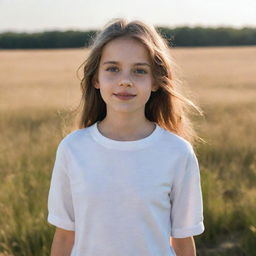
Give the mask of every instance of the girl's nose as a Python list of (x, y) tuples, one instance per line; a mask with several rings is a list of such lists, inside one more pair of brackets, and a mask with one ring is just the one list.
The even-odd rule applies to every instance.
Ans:
[(119, 85), (121, 86), (126, 85), (127, 86), (131, 86), (134, 84), (129, 80), (123, 80), (121, 81), (120, 81)]
[(120, 75), (119, 79), (120, 79), (119, 83), (120, 87), (121, 85), (125, 85), (128, 86), (126, 85), (132, 86), (133, 84), (132, 78), (130, 72), (130, 70), (124, 70)]

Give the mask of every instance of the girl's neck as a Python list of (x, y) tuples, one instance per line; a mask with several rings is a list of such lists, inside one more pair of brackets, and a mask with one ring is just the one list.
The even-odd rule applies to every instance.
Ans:
[(146, 119), (140, 121), (138, 120), (133, 120), (121, 121), (116, 119), (112, 120), (107, 119), (106, 117), (104, 120), (98, 122), (98, 126), (97, 126), (100, 133), (106, 137), (107, 137), (114, 140), (126, 141), (130, 141), (142, 139), (148, 136), (155, 130), (156, 126), (154, 123)]

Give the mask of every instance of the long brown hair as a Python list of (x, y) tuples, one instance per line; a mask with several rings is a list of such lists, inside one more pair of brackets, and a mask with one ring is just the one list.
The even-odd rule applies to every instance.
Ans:
[(148, 120), (156, 122), (162, 127), (184, 138), (192, 144), (197, 140), (205, 141), (198, 136), (188, 115), (191, 110), (196, 110), (200, 115), (204, 115), (201, 109), (187, 97), (185, 97), (181, 87), (183, 84), (176, 74), (175, 70), (177, 66), (171, 56), (167, 41), (159, 34), (153, 26), (138, 20), (129, 21), (123, 18), (113, 19), (104, 26), (102, 31), (98, 33), (92, 45), (88, 56), (84, 63), (80, 66), (84, 65), (83, 70), (83, 77), (81, 81), (81, 87), (82, 95), (80, 103), (81, 108), (76, 126), (76, 129), (84, 128), (104, 119), (106, 115), (106, 105), (101, 96), (99, 91), (93, 85), (97, 76), (98, 69), (103, 49), (106, 44), (112, 40), (119, 37), (130, 37), (142, 43), (148, 51), (153, 65), (152, 68), (153, 80), (160, 86), (156, 92), (151, 92), (151, 96), (145, 106), (145, 115)]

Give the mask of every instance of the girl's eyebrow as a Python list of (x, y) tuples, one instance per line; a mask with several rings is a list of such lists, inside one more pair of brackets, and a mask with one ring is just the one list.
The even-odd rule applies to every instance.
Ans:
[[(139, 63), (134, 63), (134, 66), (143, 66), (147, 65), (147, 66), (151, 67), (151, 65), (147, 63), (143, 62), (137, 62)], [(107, 61), (103, 63), (103, 65), (108, 64), (119, 64), (119, 62), (115, 61)]]

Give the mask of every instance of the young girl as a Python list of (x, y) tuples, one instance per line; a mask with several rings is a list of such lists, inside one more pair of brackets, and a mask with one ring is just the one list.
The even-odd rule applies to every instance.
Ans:
[(192, 143), (197, 136), (187, 115), (188, 105), (200, 109), (178, 91), (179, 84), (173, 73), (173, 64), (169, 55), (169, 50), (166, 42), (151, 25), (147, 25), (141, 21), (128, 22), (124, 19), (116, 19), (108, 23), (96, 38), (84, 66), (84, 76), (81, 82), (83, 106), (79, 129), (71, 132), (59, 143), (52, 175), (48, 201), (48, 222), (56, 226), (56, 229), (50, 255), (93, 256), (174, 256), (196, 255), (196, 251), (193, 236), (201, 234), (204, 230), (203, 217), (203, 209), (199, 167)]

